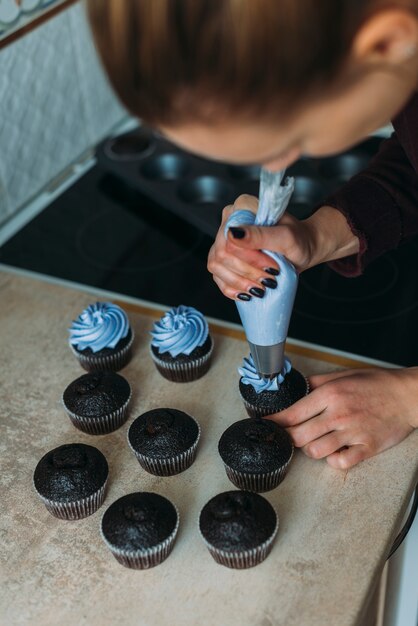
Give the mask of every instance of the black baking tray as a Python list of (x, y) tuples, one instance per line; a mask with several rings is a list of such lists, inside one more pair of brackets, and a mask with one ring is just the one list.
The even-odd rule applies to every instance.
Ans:
[[(219, 227), (222, 209), (243, 193), (258, 195), (260, 170), (257, 165), (240, 166), (204, 159), (182, 150), (148, 128), (141, 126), (131, 131), (105, 140), (98, 145), (96, 155), (100, 165), (137, 190), (210, 236), (215, 237)], [(376, 152), (382, 139), (377, 137), (371, 137), (348, 151), (337, 156), (321, 159), (302, 158), (288, 169), (288, 175), (295, 176), (295, 189), (288, 208), (289, 212), (300, 219), (308, 217), (316, 205), (324, 198), (365, 167)]]

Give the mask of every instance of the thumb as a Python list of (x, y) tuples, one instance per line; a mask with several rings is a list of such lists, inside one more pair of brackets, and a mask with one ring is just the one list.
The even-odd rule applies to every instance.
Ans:
[(274, 249), (277, 245), (277, 238), (276, 227), (268, 226), (257, 226), (231, 226), (228, 230), (228, 239), (235, 245), (242, 248), (253, 249)]

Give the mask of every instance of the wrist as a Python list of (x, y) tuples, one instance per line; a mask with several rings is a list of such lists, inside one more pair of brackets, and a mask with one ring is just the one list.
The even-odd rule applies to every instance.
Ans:
[(311, 241), (311, 266), (359, 253), (359, 240), (352, 232), (344, 215), (338, 210), (329, 206), (323, 206), (304, 222), (310, 233)]

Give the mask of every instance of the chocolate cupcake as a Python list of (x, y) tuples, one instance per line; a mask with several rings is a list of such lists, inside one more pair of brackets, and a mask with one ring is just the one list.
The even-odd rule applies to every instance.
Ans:
[(64, 407), (72, 422), (77, 428), (91, 435), (97, 435), (109, 433), (120, 427), (127, 420), (127, 409), (131, 396), (131, 389), (129, 383), (120, 375), (114, 372), (101, 372), (97, 371), (83, 375), (72, 382), (65, 390), (63, 396)]
[(273, 508), (267, 500), (260, 495), (246, 491), (229, 491), (217, 495), (208, 502), (201, 511), (199, 522), (200, 532), (209, 551), (216, 562), (231, 568), (242, 569), (252, 567), (262, 562), (271, 551), (278, 529), (279, 524), (277, 516)]
[(158, 370), (166, 379), (176, 382), (191, 382), (201, 377), (208, 371), (213, 348), (213, 341), (209, 333), (208, 325), (203, 315), (192, 307), (181, 305), (170, 310), (155, 324), (151, 334), (153, 338), (151, 344), (151, 355)]
[(103, 454), (96, 448), (88, 445), (76, 443), (61, 446), (50, 451), (42, 457), (36, 467), (33, 478), (36, 491), (50, 513), (59, 519), (76, 520), (86, 517), (94, 513), (103, 504), (109, 471), (107, 461)]
[(274, 489), (284, 478), (293, 455), (294, 447), (291, 439), (287, 432), (271, 420), (257, 418), (251, 420), (245, 419), (234, 423), (224, 432), (219, 441), (218, 449), (225, 466), (226, 473), (231, 482), (238, 488), (256, 492), (262, 492)]
[(200, 428), (197, 422), (189, 415), (179, 410), (167, 408), (160, 408), (151, 410), (137, 417), (131, 425), (128, 432), (128, 442), (138, 461), (145, 470), (152, 474), (160, 476), (169, 476), (177, 474), (187, 469), (195, 461), (196, 451), (200, 436)]
[(117, 371), (124, 367), (131, 359), (131, 349), (134, 337), (127, 315), (118, 305), (107, 302), (98, 302), (87, 307), (73, 323), (69, 331), (70, 335), (69, 342), (71, 350), (86, 371)]
[(247, 412), (250, 417), (262, 417), (279, 412), (287, 408), (309, 393), (309, 384), (307, 380), (299, 371), (292, 367), (291, 362), (286, 358), (283, 369), (277, 376), (272, 379), (261, 378), (257, 372), (251, 355), (245, 359), (242, 367), (238, 369), (241, 376), (239, 383), (239, 388), (240, 394)]
[(169, 500), (158, 494), (145, 492), (138, 492), (126, 495), (114, 502), (106, 511), (102, 519), (101, 528), (102, 538), (118, 562), (129, 568), (136, 569), (146, 569), (156, 566), (166, 559), (172, 550), (179, 526), (179, 517), (177, 509)]

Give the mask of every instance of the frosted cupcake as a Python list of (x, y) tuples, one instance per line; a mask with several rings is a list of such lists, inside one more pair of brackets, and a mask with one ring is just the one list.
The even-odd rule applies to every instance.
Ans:
[(131, 349), (134, 337), (127, 315), (118, 305), (108, 302), (96, 302), (85, 309), (78, 318), (74, 320), (69, 330), (69, 340), (70, 348), (84, 369), (88, 371), (118, 371), (126, 365), (131, 358)]
[(171, 309), (155, 324), (151, 334), (153, 338), (151, 344), (151, 355), (158, 370), (166, 379), (176, 382), (189, 382), (200, 378), (208, 371), (213, 348), (213, 342), (209, 332), (208, 324), (203, 315), (194, 308), (181, 305)]
[(101, 529), (102, 538), (118, 562), (126, 567), (134, 569), (148, 569), (157, 565), (166, 559), (172, 550), (179, 526), (179, 516), (176, 507), (166, 498), (155, 493), (143, 492), (136, 492), (124, 496), (115, 501), (105, 512), (102, 520)]
[(279, 412), (287, 408), (306, 395), (309, 391), (309, 384), (307, 380), (299, 371), (292, 367), (291, 363), (286, 357), (283, 369), (277, 376), (272, 379), (261, 378), (256, 370), (251, 354), (248, 358), (244, 358), (243, 366), (237, 370), (241, 376), (239, 383), (239, 391), (245, 407), (250, 417), (262, 417)]
[(100, 507), (104, 500), (109, 470), (106, 459), (102, 453), (95, 447), (79, 443), (73, 443), (60, 446), (50, 451), (44, 455), (37, 465), (34, 474), (34, 486), (39, 496), (50, 513), (57, 518), (69, 520), (77, 520), (91, 515)]
[(271, 551), (278, 529), (279, 522), (276, 514), (270, 503), (260, 495), (246, 491), (230, 491), (219, 494), (211, 499), (203, 508), (200, 515), (199, 526), (202, 537), (210, 553), (216, 562), (225, 566), (236, 569), (243, 569), (255, 566), (263, 561)]

